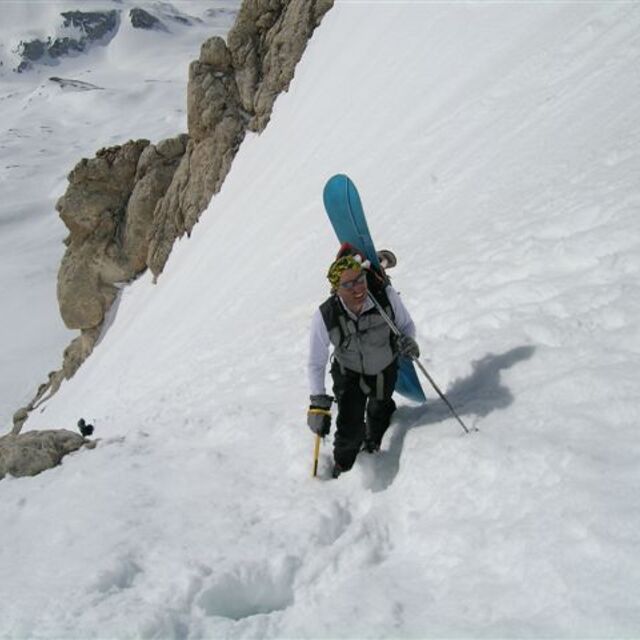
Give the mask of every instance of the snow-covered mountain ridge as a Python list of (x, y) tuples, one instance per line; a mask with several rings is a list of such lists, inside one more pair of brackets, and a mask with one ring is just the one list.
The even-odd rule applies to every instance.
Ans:
[[(640, 228), (637, 223), (640, 120), (637, 114), (640, 10), (634, 3), (475, 3), (455, 4), (337, 3), (313, 37), (288, 93), (279, 97), (266, 132), (246, 138), (222, 189), (189, 238), (178, 243), (157, 286), (145, 277), (124, 292), (108, 331), (88, 362), (26, 427), (70, 426), (80, 414), (95, 421), (101, 441), (96, 450), (69, 457), (61, 467), (29, 480), (5, 480), (0, 484), (3, 533), (0, 629), (6, 636), (237, 637), (635, 637), (640, 630), (639, 581), (638, 414)], [(310, 479), (312, 439), (305, 426), (307, 330), (311, 313), (328, 292), (323, 273), (337, 246), (322, 211), (321, 192), (326, 178), (342, 170), (358, 184), (377, 244), (392, 247), (401, 259), (393, 277), (416, 321), (425, 364), (478, 435), (465, 436), (436, 399), (425, 408), (401, 404), (380, 456), (360, 458), (354, 470), (332, 483)]]
[[(181, 31), (183, 27), (202, 26), (215, 20), (219, 23), (227, 22), (235, 16), (237, 2), (214, 2), (198, 17), (201, 8), (191, 2), (183, 2), (181, 7), (177, 7), (168, 2), (147, 2), (144, 9), (136, 2), (117, 0), (101, 0), (85, 3), (80, 0), (74, 5), (58, 0), (36, 6), (25, 3), (14, 3), (8, 6), (5, 15), (6, 24), (11, 25), (11, 31), (5, 31), (0, 42), (0, 66), (20, 74), (42, 66), (54, 67), (69, 57), (77, 57), (95, 47), (103, 47), (109, 44), (124, 23), (135, 30), (158, 31), (169, 34), (173, 31)], [(195, 8), (195, 16), (188, 12)]]
[[(187, 106), (187, 131), (152, 144), (147, 138), (98, 150), (94, 158), (79, 161), (68, 176), (69, 184), (63, 197), (57, 200), (56, 209), (70, 233), (65, 240), (66, 250), (57, 275), (57, 301), (66, 327), (81, 331), (65, 350), (62, 366), (48, 374), (48, 380), (39, 386), (36, 395), (13, 415), (14, 433), (19, 432), (28, 414), (58, 390), (62, 381), (73, 376), (92, 351), (104, 328), (105, 317), (123, 284), (131, 281), (148, 267), (157, 276), (162, 270), (176, 238), (189, 233), (215, 192), (219, 190), (247, 130), (262, 131), (269, 120), (273, 103), (279, 92), (286, 90), (309, 38), (327, 10), (333, 5), (332, 0), (317, 0), (312, 3), (283, 3), (279, 5), (262, 0), (243, 4), (226, 40), (215, 34), (203, 41), (198, 58), (189, 64), (189, 80), (185, 98)], [(117, 22), (121, 12), (114, 10), (103, 12), (62, 11), (64, 20), (72, 19), (81, 33), (80, 40), (57, 37), (48, 49), (85, 50), (85, 39), (111, 49), (124, 27)], [(79, 80), (50, 77), (64, 91), (81, 92), (102, 90), (99, 86)], [(178, 12), (170, 4), (154, 5), (159, 13), (177, 21)], [(207, 24), (205, 20), (180, 16), (179, 25)], [(220, 12), (207, 5), (206, 17)], [(133, 8), (129, 32), (136, 29)], [(157, 28), (158, 35), (166, 39), (168, 30)], [(45, 63), (54, 55), (49, 51)]]
[[(60, 367), (62, 352), (74, 336), (62, 323), (56, 297), (56, 276), (65, 248), (62, 243), (67, 231), (53, 207), (67, 187), (67, 174), (81, 158), (93, 156), (98, 149), (123, 143), (132, 138), (146, 138), (154, 142), (187, 130), (185, 97), (189, 62), (198, 56), (202, 42), (213, 35), (225, 36), (240, 5), (237, 0), (216, 0), (208, 3), (186, 0), (174, 8), (168, 3), (146, 3), (147, 12), (187, 16), (190, 24), (173, 21), (169, 32), (135, 29), (127, 16), (138, 5), (134, 2), (57, 0), (49, 2), (3, 3), (0, 32), (0, 108), (2, 116), (0, 147), (0, 181), (3, 196), (0, 206), (0, 296), (4, 311), (0, 316), (0, 425), (3, 433), (11, 428), (11, 415), (30, 400), (48, 372)], [(59, 57), (54, 66), (34, 63), (32, 69), (21, 74), (13, 71), (20, 63), (19, 42), (57, 36), (63, 13), (117, 11), (121, 18), (116, 34), (107, 42), (95, 43), (80, 55)]]

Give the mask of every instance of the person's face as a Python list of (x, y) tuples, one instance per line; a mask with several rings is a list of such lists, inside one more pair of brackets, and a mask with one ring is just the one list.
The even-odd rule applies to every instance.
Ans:
[(364, 269), (360, 270), (348, 269), (341, 274), (340, 281), (338, 288), (338, 294), (349, 309), (357, 313), (360, 311), (367, 297), (367, 291), (366, 272)]

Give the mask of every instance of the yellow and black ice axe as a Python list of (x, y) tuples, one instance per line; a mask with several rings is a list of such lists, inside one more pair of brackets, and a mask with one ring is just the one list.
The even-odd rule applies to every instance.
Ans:
[(321, 438), (319, 434), (316, 434), (315, 440), (314, 451), (313, 469), (312, 473), (312, 477), (316, 477), (317, 473), (319, 457)]

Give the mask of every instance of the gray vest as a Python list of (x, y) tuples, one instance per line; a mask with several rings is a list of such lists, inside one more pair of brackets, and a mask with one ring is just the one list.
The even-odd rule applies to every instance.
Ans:
[[(392, 363), (396, 357), (390, 328), (375, 308), (370, 309), (354, 320), (349, 316), (336, 296), (332, 296), (319, 307), (328, 331), (330, 340), (334, 348), (334, 357), (342, 367), (358, 373), (374, 376), (378, 374)], [(388, 309), (392, 313), (388, 300), (384, 300)]]

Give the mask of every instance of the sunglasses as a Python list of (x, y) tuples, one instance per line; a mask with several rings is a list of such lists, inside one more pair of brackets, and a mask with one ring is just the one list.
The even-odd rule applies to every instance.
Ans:
[(339, 284), (340, 288), (343, 288), (349, 290), (353, 289), (355, 285), (362, 284), (366, 282), (366, 273), (363, 271), (359, 276), (351, 280)]

